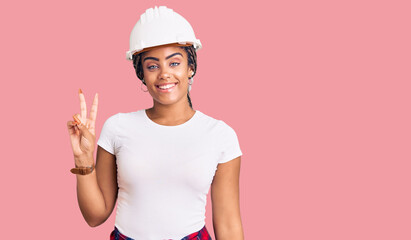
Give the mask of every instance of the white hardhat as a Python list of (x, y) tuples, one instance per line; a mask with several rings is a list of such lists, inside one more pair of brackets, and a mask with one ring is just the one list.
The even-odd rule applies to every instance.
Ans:
[(196, 38), (193, 29), (187, 20), (177, 13), (165, 6), (156, 7), (156, 6), (153, 8), (149, 8), (143, 13), (131, 32), (130, 39), (130, 49), (127, 51), (126, 56), (128, 60), (132, 60), (133, 54), (147, 48), (157, 46), (175, 43), (184, 44), (192, 44), (196, 51), (202, 48), (200, 40)]

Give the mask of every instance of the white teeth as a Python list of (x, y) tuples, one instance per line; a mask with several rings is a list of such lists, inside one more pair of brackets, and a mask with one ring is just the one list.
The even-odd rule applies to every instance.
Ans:
[(163, 85), (164, 86), (159, 86), (160, 89), (167, 89), (172, 87), (176, 85), (174, 82), (173, 84)]

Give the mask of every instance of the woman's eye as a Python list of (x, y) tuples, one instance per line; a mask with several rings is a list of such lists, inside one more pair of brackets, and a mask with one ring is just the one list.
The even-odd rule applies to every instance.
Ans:
[(149, 70), (156, 68), (158, 66), (152, 65), (147, 67)]
[(171, 63), (172, 66), (176, 66), (180, 64), (181, 63), (175, 62)]

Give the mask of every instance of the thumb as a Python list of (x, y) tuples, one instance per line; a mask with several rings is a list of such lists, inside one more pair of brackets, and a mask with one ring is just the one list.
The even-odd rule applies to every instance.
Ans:
[(82, 135), (88, 139), (92, 139), (93, 136), (86, 126), (82, 123), (78, 124), (77, 126), (79, 129)]
[(94, 151), (94, 136), (88, 129), (84, 124), (79, 124), (78, 127), (81, 137), (80, 144), (80, 148), (84, 153), (88, 154), (92, 154)]

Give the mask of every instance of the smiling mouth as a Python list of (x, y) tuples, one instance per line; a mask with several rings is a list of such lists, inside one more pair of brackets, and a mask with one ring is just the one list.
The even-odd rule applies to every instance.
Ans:
[(156, 85), (157, 88), (162, 90), (166, 90), (171, 88), (177, 85), (179, 83), (175, 82), (177, 83), (164, 84), (160, 85)]

